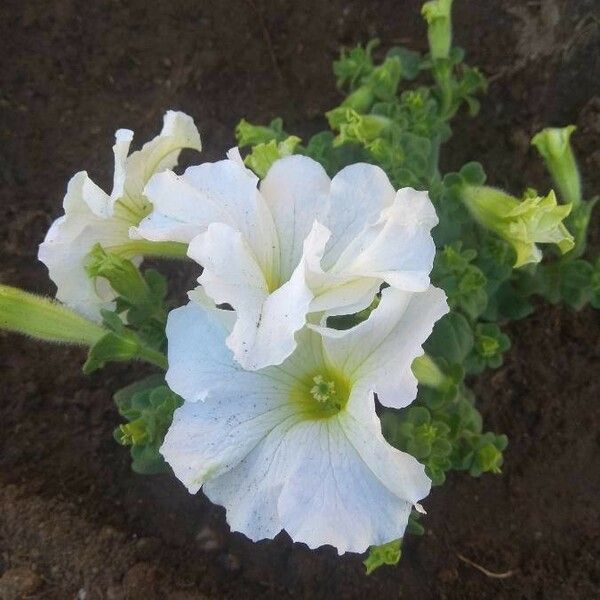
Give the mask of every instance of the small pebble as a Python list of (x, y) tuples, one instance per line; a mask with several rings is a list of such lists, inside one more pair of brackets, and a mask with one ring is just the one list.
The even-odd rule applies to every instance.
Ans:
[(208, 552), (220, 550), (223, 548), (223, 539), (215, 529), (208, 525), (206, 525), (200, 529), (195, 538), (198, 545), (203, 551)]

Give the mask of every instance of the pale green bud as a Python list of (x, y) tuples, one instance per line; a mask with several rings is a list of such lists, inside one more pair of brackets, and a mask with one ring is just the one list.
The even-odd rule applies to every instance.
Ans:
[(371, 87), (367, 85), (363, 85), (346, 97), (339, 108), (343, 107), (346, 108), (350, 108), (360, 113), (364, 113), (369, 111), (375, 99), (375, 96)]
[(43, 297), (28, 293), (20, 289), (0, 284), (0, 328), (34, 337), (46, 341), (91, 346), (97, 343), (107, 332), (104, 328), (86, 319), (58, 302)]
[(448, 58), (452, 40), (452, 29), (451, 18), (452, 0), (430, 0), (423, 5), (422, 10), (422, 14), (426, 20), (428, 25), (428, 36), (430, 51), (432, 58), (437, 60)]
[(520, 267), (526, 264), (540, 262), (543, 255), (535, 243), (555, 243), (563, 254), (572, 249), (574, 245), (574, 239), (563, 223), (571, 210), (571, 205), (558, 205), (553, 190), (545, 197), (530, 197), (520, 200), (498, 189), (490, 187), (464, 185), (461, 190), (461, 197), (475, 220), (501, 237), (515, 249), (517, 257), (514, 267)]
[(546, 128), (534, 136), (531, 143), (535, 146), (543, 158), (548, 169), (557, 186), (564, 201), (577, 206), (581, 201), (581, 182), (578, 168), (570, 142), (570, 138), (576, 127), (572, 125), (564, 128)]
[(424, 353), (422, 356), (415, 358), (411, 366), (412, 371), (419, 383), (419, 384), (436, 389), (447, 389), (452, 383), (451, 379), (443, 373), (431, 357)]

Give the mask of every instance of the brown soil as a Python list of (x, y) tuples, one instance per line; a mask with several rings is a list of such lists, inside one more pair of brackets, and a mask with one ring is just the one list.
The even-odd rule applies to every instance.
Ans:
[[(408, 539), (401, 564), (365, 578), (359, 556), (337, 557), (330, 548), (312, 552), (281, 535), (276, 541), (253, 544), (226, 529), (223, 512), (200, 496), (190, 497), (178, 482), (167, 476), (140, 477), (130, 472), (127, 451), (113, 443), (111, 432), (118, 420), (110, 393), (139, 376), (143, 367), (111, 367), (105, 374), (84, 378), (80, 373), (81, 351), (65, 348), (48, 348), (14, 336), (2, 336), (0, 425), (0, 597), (49, 599), (198, 598), (591, 598), (600, 596), (599, 455), (599, 313), (541, 306), (536, 315), (509, 328), (515, 343), (503, 367), (475, 382), (488, 427), (510, 437), (503, 476), (475, 478), (456, 473), (427, 500), (426, 535)], [(0, 11), (0, 77), (1, 281), (48, 294), (52, 289), (43, 266), (35, 261), (36, 248), (51, 220), (57, 216), (68, 177), (83, 167), (104, 184), (111, 178), (111, 140), (115, 127), (132, 127), (141, 141), (157, 131), (163, 110), (177, 107), (195, 115), (203, 133), (206, 160), (216, 159), (233, 143), (232, 128), (241, 117), (262, 121), (281, 114), (289, 130), (307, 135), (323, 126), (321, 114), (338, 100), (330, 67), (338, 46), (379, 36), (385, 45), (401, 42), (423, 50), (425, 37), (416, 1), (282, 0), (145, 2), (141, 0), (28, 2), (5, 0)], [(491, 182), (518, 191), (526, 184), (545, 188), (549, 183), (527, 139), (544, 124), (578, 123), (577, 143), (589, 196), (600, 189), (600, 9), (597, 0), (525, 2), (518, 0), (457, 1), (456, 39), (493, 80), (482, 113), (475, 122), (462, 118), (450, 145), (448, 168), (476, 158), (486, 166)], [(463, 560), (461, 556), (505, 577), (490, 577)], [(191, 273), (174, 265), (173, 272), (184, 279)]]

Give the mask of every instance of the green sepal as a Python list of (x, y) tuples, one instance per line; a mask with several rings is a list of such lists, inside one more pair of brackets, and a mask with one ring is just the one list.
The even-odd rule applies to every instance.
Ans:
[(264, 178), (274, 162), (282, 158), (292, 155), (301, 141), (300, 137), (294, 136), (290, 136), (279, 142), (273, 140), (255, 145), (252, 149), (249, 155), (244, 159), (244, 163), (256, 173), (259, 177)]
[(396, 95), (399, 83), (402, 77), (402, 64), (400, 58), (395, 56), (388, 56), (382, 63), (373, 69), (373, 70), (365, 81), (365, 85), (370, 89), (375, 97), (380, 100), (385, 101), (393, 100)]
[(395, 127), (393, 121), (387, 117), (374, 114), (360, 114), (355, 110), (342, 106), (325, 113), (332, 129), (340, 131), (334, 142), (334, 146), (339, 146), (346, 143), (357, 143), (366, 145), (386, 135), (391, 135), (391, 129)]
[(110, 330), (90, 348), (87, 359), (83, 367), (84, 374), (88, 374), (102, 367), (108, 362), (119, 362), (131, 360), (144, 360), (162, 368), (166, 368), (167, 364), (165, 356), (160, 352), (150, 347), (134, 332), (126, 328), (117, 314), (103, 309), (102, 314), (105, 326)]
[(143, 304), (147, 302), (150, 295), (150, 291), (138, 268), (128, 259), (107, 251), (98, 243), (91, 250), (87, 258), (86, 271), (90, 278), (95, 279), (99, 277), (106, 279), (116, 293), (132, 304)]
[[(122, 314), (129, 325), (133, 327), (144, 341), (157, 349), (164, 348), (166, 341), (164, 331), (166, 323), (166, 310), (164, 302), (167, 291), (166, 279), (154, 269), (148, 269), (144, 274), (128, 259), (104, 250), (100, 244), (96, 244), (88, 256), (87, 273), (93, 278), (101, 277), (107, 280), (118, 295), (116, 302), (116, 313)], [(122, 319), (118, 316), (104, 311), (103, 316), (112, 322), (111, 329), (117, 331)]]
[(365, 566), (367, 575), (369, 575), (378, 568), (384, 565), (396, 565), (399, 561), (401, 557), (401, 549), (402, 539), (398, 539), (382, 545), (376, 546), (371, 546), (368, 551), (368, 557), (362, 562)]
[(504, 435), (498, 435), (491, 433), (486, 433), (479, 438), (471, 453), (471, 463), (469, 469), (469, 474), (474, 477), (479, 477), (481, 474), (489, 472), (500, 475), (503, 462), (503, 452), (506, 448), (508, 444), (508, 438)]

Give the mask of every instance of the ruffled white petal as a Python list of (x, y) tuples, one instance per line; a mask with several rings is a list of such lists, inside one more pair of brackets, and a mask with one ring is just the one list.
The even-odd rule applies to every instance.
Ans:
[(328, 277), (329, 286), (318, 285), (314, 287), (318, 290), (310, 308), (311, 313), (323, 313), (323, 320), (330, 316), (345, 314), (353, 314), (367, 308), (372, 302), (381, 285), (381, 279), (368, 277), (351, 279), (343, 278)]
[[(121, 129), (116, 132), (113, 149), (115, 164), (112, 195), (108, 196), (83, 172), (77, 173), (71, 180), (63, 203), (65, 214), (52, 225), (39, 249), (39, 259), (47, 265), (51, 277), (57, 286), (57, 298), (90, 318), (99, 320), (101, 308), (112, 309), (115, 293), (104, 279), (91, 280), (85, 270), (87, 256), (94, 245), (99, 243), (106, 248), (128, 244), (130, 225), (138, 223), (147, 206), (147, 202), (143, 195), (143, 188), (149, 176), (156, 171), (175, 165), (182, 147), (200, 149), (200, 138), (192, 119), (183, 113), (169, 111), (165, 116), (163, 129), (159, 135), (140, 150), (128, 156), (133, 134), (130, 130)], [(134, 262), (139, 264), (140, 258), (135, 257)]]
[(331, 182), (322, 166), (311, 158), (299, 155), (295, 155), (276, 160), (261, 183), (260, 190), (271, 212), (278, 233), (280, 256), (280, 279), (286, 281), (300, 262), (303, 249), (303, 243), (311, 230), (315, 220), (325, 224), (329, 208), (328, 196)]
[(435, 253), (435, 246), (430, 230), (439, 222), (435, 210), (426, 192), (420, 192), (410, 188), (405, 188), (398, 191), (393, 203), (382, 211), (378, 220), (365, 228), (349, 243), (330, 271), (340, 276), (377, 278), (393, 287), (409, 291), (424, 291), (429, 285), (429, 274), (432, 270)]
[(335, 263), (344, 250), (367, 225), (377, 220), (382, 210), (391, 205), (394, 199), (395, 191), (384, 171), (380, 167), (364, 163), (357, 163), (343, 168), (332, 180), (328, 199), (329, 209), (328, 218), (324, 224), (332, 231), (332, 237), (323, 260), (325, 270), (329, 270)]
[[(428, 494), (431, 485), (422, 467), (415, 459), (389, 446), (382, 436), (372, 393), (353, 389), (347, 408), (332, 418), (309, 419), (290, 394), (298, 380), (326, 365), (321, 337), (305, 329), (298, 334), (299, 345), (294, 354), (280, 366), (252, 372), (240, 369), (223, 343), (229, 329), (221, 321), (218, 309), (208, 309), (192, 303), (170, 313), (168, 322), (169, 356), (168, 384), (187, 401), (177, 411), (160, 451), (179, 478), (193, 494), (201, 487), (211, 500), (226, 507), (229, 526), (255, 540), (274, 536), (282, 529), (286, 529), (294, 541), (306, 543), (312, 548), (327, 544), (335, 546), (340, 554), (347, 551), (363, 552), (370, 546), (402, 537), (412, 506)], [(202, 293), (198, 299), (204, 304), (210, 304)]]
[(106, 281), (101, 279), (94, 283), (85, 271), (86, 257), (95, 244), (99, 243), (106, 247), (122, 244), (128, 241), (127, 224), (121, 221), (105, 217), (109, 204), (109, 197), (92, 182), (84, 171), (75, 175), (69, 182), (64, 202), (65, 214), (53, 223), (39, 248), (38, 257), (48, 268), (50, 277), (57, 286), (56, 298), (82, 314), (96, 321), (100, 320), (100, 309), (113, 309), (114, 293)]
[(280, 363), (293, 352), (296, 344), (294, 334), (303, 327), (313, 294), (306, 281), (307, 270), (321, 258), (328, 236), (327, 230), (316, 222), (304, 243), (304, 252), (299, 264), (288, 281), (269, 294), (269, 283), (244, 236), (234, 228), (221, 223), (209, 225), (207, 232), (196, 237), (189, 246), (188, 255), (205, 267), (199, 280), (207, 294), (218, 304), (229, 303), (237, 312), (237, 321), (231, 334), (227, 339), (227, 344), (242, 367), (253, 370)]
[(184, 113), (170, 110), (164, 116), (163, 127), (159, 135), (144, 145), (142, 149), (127, 156), (133, 133), (126, 130), (119, 130), (116, 135), (116, 142), (114, 148), (116, 165), (113, 191), (111, 195), (114, 201), (125, 196), (135, 199), (143, 195), (143, 188), (153, 174), (172, 168), (176, 165), (180, 152), (185, 148), (200, 151), (202, 146), (199, 133), (192, 118)]
[(348, 551), (362, 553), (371, 545), (384, 543), (402, 537), (413, 503), (429, 494), (430, 484), (423, 467), (412, 457), (396, 450), (387, 444), (381, 435), (372, 403), (373, 421), (365, 426), (349, 416), (312, 421), (300, 420), (292, 415), (284, 419), (265, 436), (236, 467), (208, 481), (203, 489), (212, 501), (226, 507), (229, 526), (256, 541), (275, 535), (284, 528), (294, 541), (305, 543), (311, 548), (327, 545), (335, 546), (340, 554)]
[(434, 325), (449, 310), (444, 292), (431, 285), (425, 292), (415, 293), (405, 292), (391, 288), (383, 289), (381, 302), (366, 321), (343, 333), (335, 332), (331, 337), (327, 336), (328, 330), (320, 329), (324, 336), (323, 344), (327, 356), (332, 365), (352, 378), (355, 386), (376, 392), (381, 403), (386, 406), (400, 408), (410, 404), (416, 396), (417, 382), (410, 368), (414, 359), (422, 354), (422, 345), (430, 335)]
[(145, 189), (145, 193), (153, 205), (153, 210), (131, 234), (154, 241), (175, 241), (188, 243), (197, 235), (204, 232), (211, 223), (223, 223), (238, 230), (243, 235), (262, 269), (279, 269), (276, 260), (278, 255), (277, 238), (272, 218), (264, 201), (257, 189), (258, 179), (234, 160), (225, 160), (214, 163), (208, 163), (188, 168), (182, 177), (167, 170), (152, 177)]
[[(115, 132), (115, 144), (113, 145), (114, 163), (113, 188), (111, 196), (113, 202), (124, 195), (127, 176), (127, 160), (129, 153), (130, 146), (134, 136), (134, 132), (128, 129), (120, 129)], [(138, 193), (140, 196), (141, 190)]]
[(327, 544), (336, 547), (339, 554), (349, 551), (363, 553), (371, 545), (382, 544), (403, 536), (413, 504), (427, 495), (430, 489), (430, 481), (421, 465), (412, 457), (389, 446), (382, 437), (372, 398), (369, 406), (371, 418), (364, 421), (355, 419), (351, 413), (342, 413), (336, 418), (301, 423), (293, 429), (298, 454), (292, 464), (295, 468), (285, 482), (278, 504), (278, 511), (282, 524), (294, 541), (305, 542), (311, 549)]
[(193, 494), (198, 490), (205, 480), (213, 478), (236, 466), (268, 432), (291, 414), (291, 407), (280, 399), (289, 396), (290, 378), (279, 373), (274, 376), (264, 373), (259, 374), (241, 370), (224, 344), (228, 330), (222, 321), (220, 309), (209, 310), (192, 303), (170, 312), (167, 325), (169, 367), (166, 378), (169, 386), (186, 400), (185, 404), (175, 412), (173, 423), (160, 450), (179, 478)]

